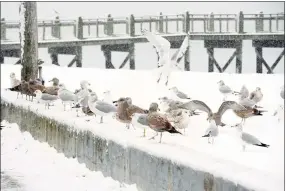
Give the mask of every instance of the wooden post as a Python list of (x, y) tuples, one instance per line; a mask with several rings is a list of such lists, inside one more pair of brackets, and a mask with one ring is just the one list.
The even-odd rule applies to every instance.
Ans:
[(236, 46), (236, 73), (242, 73), (242, 42), (241, 40), (239, 41), (238, 42)]
[(60, 66), (58, 62), (58, 54), (53, 53), (50, 55), (52, 62), (52, 64)]
[(42, 76), (42, 66), (39, 66), (38, 68), (38, 72), (39, 76), (38, 77), (42, 80), (43, 79)]
[(163, 33), (163, 16), (162, 12), (160, 12), (159, 21), (159, 33)]
[(105, 31), (105, 34), (109, 36), (113, 35), (113, 19), (111, 15), (112, 14), (108, 14), (108, 16), (104, 31)]
[(105, 63), (106, 69), (113, 69), (114, 68), (111, 61), (111, 50), (106, 48), (103, 52), (104, 52), (105, 60), (106, 60)]
[(184, 23), (184, 29), (187, 34), (188, 40), (188, 46), (184, 56), (184, 61), (185, 69), (186, 71), (190, 71), (190, 58), (189, 39), (190, 41), (188, 33), (190, 30), (190, 16), (188, 10), (185, 14)]
[(263, 68), (262, 61), (258, 55), (257, 54), (258, 54), (262, 55), (260, 56), (263, 57), (263, 54), (262, 47), (257, 47), (255, 48), (256, 50), (256, 65), (257, 63), (256, 68), (256, 73), (261, 73), (263, 72)]
[(207, 51), (209, 55), (208, 63), (209, 67), (208, 68), (208, 72), (213, 72), (214, 70), (214, 64), (212, 59), (214, 56), (214, 48), (207, 48)]
[(256, 32), (263, 32), (264, 27), (263, 22), (263, 12), (260, 12), (259, 16), (257, 17), (256, 24)]
[(22, 31), (21, 36), (20, 42), (22, 42), (25, 44), (21, 44), (21, 52), (21, 63), (23, 67), (22, 66), (21, 75), (21, 79), (24, 80), (28, 81), (30, 79), (36, 79), (38, 75), (38, 40), (37, 11), (37, 7), (36, 2), (31, 2), (25, 1), (27, 2), (21, 2), (20, 7), (24, 12), (22, 16), (24, 17), (25, 23), (20, 23), (25, 25), (24, 26), (24, 31)]
[[(76, 67), (82, 67), (82, 48), (83, 47), (80, 46), (76, 47)], [(83, 39), (83, 21), (82, 17), (80, 17), (78, 18), (77, 27), (77, 38), (79, 39)]]
[(3, 64), (4, 62), (4, 55), (2, 51), (0, 51), (0, 64)]
[(209, 27), (208, 28), (209, 32), (214, 32), (214, 14), (212, 13), (210, 14), (209, 23)]
[(5, 27), (6, 23), (5, 22), (5, 18), (2, 18), (1, 21), (1, 40), (6, 40), (6, 25)]
[(244, 33), (244, 16), (242, 11), (240, 11), (239, 13), (238, 20), (237, 24), (238, 22), (238, 33)]
[(53, 37), (61, 39), (61, 34), (60, 21), (58, 16), (56, 16), (56, 17), (51, 30), (52, 30), (52, 35)]
[[(129, 45), (129, 56), (130, 54), (129, 59), (130, 69), (135, 70), (135, 47), (134, 43), (130, 44)], [(130, 17), (129, 27), (130, 31), (129, 33), (131, 37), (134, 37), (135, 35), (135, 19), (133, 14), (131, 14)]]

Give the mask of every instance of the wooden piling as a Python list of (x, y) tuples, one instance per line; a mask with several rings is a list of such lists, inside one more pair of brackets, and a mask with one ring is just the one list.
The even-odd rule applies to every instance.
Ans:
[(60, 21), (59, 16), (56, 16), (55, 21), (54, 19), (53, 26), (51, 28), (51, 32), (53, 37), (56, 38), (61, 39), (61, 32)]
[[(76, 46), (76, 67), (82, 67), (82, 46), (78, 46), (77, 48)], [(77, 27), (77, 38), (79, 39), (83, 39), (83, 21), (82, 17), (80, 17), (78, 18)]]
[(185, 31), (183, 31), (187, 34), (188, 40), (188, 46), (184, 56), (184, 63), (185, 67), (184, 67), (186, 71), (190, 71), (190, 50), (189, 46), (190, 48), (189, 42), (190, 44), (189, 40), (190, 41), (188, 33), (189, 33), (190, 29), (190, 16), (188, 10), (185, 14), (184, 21), (184, 27)]
[(5, 18), (2, 18), (1, 21), (1, 40), (6, 40), (6, 25), (5, 27), (6, 23), (5, 22)]
[(262, 61), (260, 57), (260, 56), (263, 57), (263, 54), (262, 47), (255, 47), (256, 57), (256, 73), (261, 73), (263, 72), (263, 68)]
[(244, 16), (242, 11), (239, 12), (238, 23), (237, 21), (238, 25), (238, 33), (244, 33)]
[(214, 72), (214, 63), (212, 58), (214, 57), (214, 48), (207, 48), (207, 53), (209, 54), (208, 65), (208, 72)]
[[(136, 44), (132, 43), (130, 44), (129, 45), (129, 59), (130, 69), (135, 70), (135, 45)], [(135, 35), (135, 20), (134, 15), (131, 14), (130, 17), (129, 27), (130, 31), (129, 33), (131, 37), (134, 37)]]
[(30, 79), (36, 79), (38, 75), (38, 36), (37, 15), (37, 7), (36, 2), (30, 2), (26, 1), (28, 2), (21, 2), (20, 6), (21, 9), (25, 8), (25, 13), (23, 14), (25, 22), (24, 25), (25, 31), (22, 37), (20, 38), (24, 38), (24, 42), (21, 55), (21, 63), (23, 67), (22, 66), (21, 75), (21, 79), (24, 80), (28, 81)]
[(238, 41), (236, 47), (236, 73), (242, 73), (242, 41)]

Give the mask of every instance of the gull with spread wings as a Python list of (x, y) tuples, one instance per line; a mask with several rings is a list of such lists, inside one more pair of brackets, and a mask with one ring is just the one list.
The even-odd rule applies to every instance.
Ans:
[(142, 29), (142, 33), (153, 46), (155, 47), (157, 54), (159, 58), (158, 62), (158, 66), (160, 71), (159, 77), (157, 81), (157, 83), (159, 83), (161, 79), (162, 73), (165, 77), (166, 75), (166, 80), (165, 85), (167, 86), (169, 81), (169, 77), (171, 72), (174, 67), (181, 70), (181, 69), (178, 65), (180, 61), (185, 54), (188, 49), (189, 44), (188, 35), (187, 35), (182, 43), (181, 48), (177, 50), (171, 58), (170, 57), (170, 50), (171, 46), (170, 42), (161, 36), (155, 34), (146, 30), (147, 29)]

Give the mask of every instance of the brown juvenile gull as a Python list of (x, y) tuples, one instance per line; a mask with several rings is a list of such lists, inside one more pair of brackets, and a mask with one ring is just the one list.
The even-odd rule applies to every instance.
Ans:
[(39, 90), (37, 90), (33, 93), (36, 95), (36, 100), (37, 98), (38, 102), (41, 102), (45, 104), (45, 108), (46, 110), (46, 106), (49, 110), (50, 103), (51, 103), (57, 100), (58, 98), (57, 96), (48, 94), (47, 93), (43, 93)]
[(98, 100), (97, 96), (95, 92), (91, 92), (93, 93), (90, 93), (88, 101), (88, 105), (91, 111), (97, 115), (101, 116), (100, 123), (103, 123), (103, 116), (111, 115), (115, 113), (116, 113), (117, 109), (115, 106), (109, 103), (102, 101)]
[(117, 101), (114, 102), (118, 104), (117, 108), (118, 108), (116, 116), (116, 119), (121, 122), (126, 124), (127, 129), (131, 128), (130, 127), (130, 125), (132, 118), (132, 114), (136, 113), (140, 113), (144, 114), (148, 113), (148, 110), (145, 110), (137, 106), (132, 104), (132, 99), (129, 97), (125, 97), (127, 98), (121, 98)]
[(32, 97), (31, 101), (33, 101), (33, 97), (35, 97), (34, 91), (35, 92), (36, 90), (40, 90), (42, 92), (45, 88), (46, 87), (42, 85), (37, 82), (35, 81), (37, 80), (29, 80), (28, 85), (28, 89), (30, 93), (31, 98)]
[(223, 101), (226, 101), (227, 96), (230, 94), (239, 94), (239, 92), (233, 91), (229, 86), (225, 85), (224, 81), (222, 80), (221, 80), (217, 83), (219, 84), (219, 88), (220, 94), (221, 92), (224, 96)]
[[(150, 126), (148, 126), (147, 118), (147, 114), (135, 113), (133, 113), (131, 117), (132, 117), (132, 121), (131, 122), (134, 128), (135, 127), (139, 127), (144, 129), (143, 133), (143, 137), (147, 136), (146, 135), (146, 128)], [(151, 103), (149, 109), (149, 113), (151, 112), (155, 112), (160, 111), (158, 107), (158, 104), (156, 103)]]
[(158, 112), (149, 112), (147, 116), (147, 122), (149, 127), (153, 130), (157, 132), (155, 136), (154, 136), (149, 139), (154, 139), (158, 134), (159, 131), (160, 133), (160, 139), (159, 143), (161, 143), (162, 135), (163, 132), (165, 132), (183, 134), (181, 133), (175, 129), (175, 128), (168, 120), (165, 114), (162, 114)]
[(171, 90), (174, 94), (174, 96), (175, 94), (177, 98), (185, 100), (184, 99), (190, 100), (191, 98), (186, 94), (178, 90), (177, 87), (173, 87), (168, 90)]
[(191, 111), (184, 109), (176, 109), (178, 110), (173, 110), (167, 113), (166, 114), (168, 120), (173, 124), (176, 129), (184, 129), (184, 133), (185, 135), (185, 130), (188, 126), (190, 121), (190, 118), (192, 115)]
[(246, 145), (250, 145), (255, 146), (264, 147), (268, 148), (270, 145), (263, 143), (257, 138), (252, 135), (248, 133), (243, 132), (243, 129), (241, 124), (238, 124), (234, 127), (236, 127), (237, 133), (236, 133), (239, 138), (242, 145), (243, 152), (244, 150), (245, 152)]
[(46, 87), (45, 88), (43, 91), (43, 93), (51, 94), (52, 95), (56, 95), (58, 94), (59, 86), (59, 79), (54, 77), (53, 79), (48, 82), (53, 82), (52, 86)]
[(254, 101), (256, 104), (262, 100), (263, 96), (262, 91), (261, 93), (261, 88), (259, 87), (257, 87), (255, 91), (251, 92), (250, 97), (249, 95), (249, 99)]

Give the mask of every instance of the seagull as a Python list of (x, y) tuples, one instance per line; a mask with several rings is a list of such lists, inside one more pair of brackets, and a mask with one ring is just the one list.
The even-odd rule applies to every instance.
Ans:
[[(214, 137), (217, 137), (219, 134), (219, 130), (217, 126), (215, 121), (214, 120), (210, 120), (210, 123), (208, 128), (206, 129), (205, 133), (206, 134), (201, 137), (208, 137), (208, 141), (209, 145), (211, 142), (213, 145), (214, 141)], [(213, 141), (210, 141), (211, 140)]]
[(255, 91), (251, 92), (250, 97), (249, 95), (249, 99), (254, 101), (256, 104), (262, 100), (263, 96), (262, 91), (261, 93), (261, 88), (259, 87), (257, 87)]
[(186, 99), (190, 100), (191, 98), (186, 94), (178, 90), (177, 87), (171, 87), (173, 88), (168, 89), (172, 91), (174, 95), (176, 95), (177, 98), (182, 99)]
[(46, 87), (45, 88), (43, 91), (43, 93), (51, 94), (52, 95), (56, 95), (58, 94), (59, 86), (59, 79), (54, 77), (53, 79), (48, 82), (53, 82), (52, 86)]
[(15, 88), (15, 87), (20, 85), (21, 84), (20, 80), (17, 79), (15, 74), (16, 73), (12, 72), (10, 74), (10, 82), (11, 88)]
[(57, 96), (48, 94), (47, 93), (43, 93), (39, 90), (37, 90), (33, 93), (36, 95), (36, 99), (38, 100), (38, 103), (41, 102), (45, 104), (45, 108), (46, 110), (46, 106), (49, 110), (50, 103), (51, 103), (57, 100), (58, 98)]
[(131, 119), (132, 114), (136, 113), (140, 113), (145, 114), (149, 112), (148, 110), (145, 110), (137, 106), (132, 104), (132, 99), (129, 97), (125, 97), (127, 98), (121, 98), (117, 101), (112, 102), (118, 104), (117, 108), (118, 108), (116, 116), (116, 119), (121, 122), (126, 124), (127, 129), (129, 129), (132, 118)]
[[(142, 138), (143, 137), (147, 136), (146, 135), (146, 129), (148, 126), (147, 118), (147, 114), (135, 113), (133, 113), (131, 117), (132, 117), (132, 121), (131, 122), (134, 127), (139, 127), (144, 129), (143, 134)], [(149, 109), (149, 113), (151, 112), (155, 112), (160, 111), (158, 107), (158, 104), (156, 103), (151, 103)]]
[(237, 94), (240, 98), (241, 99), (247, 98), (249, 95), (249, 90), (245, 87), (247, 86), (243, 85), (239, 93)]
[(282, 86), (281, 89), (280, 93), (280, 97), (283, 99), (285, 99), (285, 97), (284, 86)]
[(238, 136), (239, 136), (240, 140), (242, 144), (242, 148), (244, 152), (245, 151), (246, 145), (250, 145), (264, 147), (268, 148), (270, 145), (263, 143), (257, 138), (252, 135), (248, 133), (243, 132), (242, 125), (240, 124), (238, 124), (234, 127), (236, 127)]
[(155, 136), (154, 136), (149, 139), (154, 139), (158, 134), (159, 131), (160, 133), (160, 139), (159, 143), (161, 143), (162, 135), (162, 133), (166, 131), (166, 132), (173, 133), (182, 134), (174, 128), (171, 123), (170, 123), (165, 115), (158, 112), (149, 112), (147, 116), (147, 122), (149, 127), (153, 130), (157, 132)]
[(174, 99), (170, 99), (166, 97), (161, 97), (159, 98), (158, 98), (162, 111), (167, 112), (172, 111), (170, 110), (178, 109), (178, 105), (184, 104), (182, 103), (184, 102), (173, 100)]
[(190, 121), (190, 117), (192, 116), (191, 111), (184, 109), (176, 109), (178, 110), (173, 110), (169, 113), (166, 113), (167, 119), (173, 124), (176, 129), (184, 129), (184, 133), (185, 135), (185, 130), (188, 126)]
[(227, 95), (232, 94), (239, 94), (239, 92), (233, 91), (229, 86), (225, 85), (224, 81), (222, 80), (221, 80), (218, 82), (219, 86), (219, 90), (224, 96), (223, 101), (226, 101)]
[(97, 115), (101, 116), (100, 123), (103, 123), (103, 117), (106, 116), (113, 114), (117, 112), (117, 108), (113, 105), (109, 103), (102, 101), (98, 100), (97, 96), (95, 92), (91, 92), (93, 93), (90, 93), (88, 101), (88, 105), (90, 110)]
[(70, 104), (77, 102), (78, 100), (78, 99), (77, 95), (70, 91), (66, 89), (65, 85), (62, 82), (60, 85), (59, 83), (58, 97), (62, 100), (64, 107), (64, 111), (66, 110), (66, 106), (67, 102), (71, 107), (72, 105)]
[(175, 67), (181, 70), (179, 66), (178, 65), (188, 48), (188, 42), (189, 44), (188, 36), (187, 34), (179, 50), (170, 58), (170, 50), (171, 46), (170, 42), (161, 36), (153, 34), (145, 29), (141, 31), (143, 34), (152, 45), (156, 48), (157, 54), (158, 55), (159, 55), (158, 65), (160, 73), (157, 82), (158, 83), (160, 82), (162, 74), (166, 75), (166, 80), (165, 85), (167, 86), (169, 81), (169, 77), (172, 69)]

